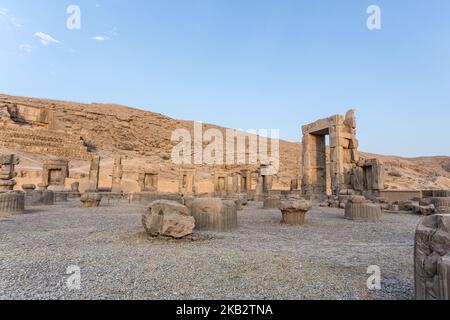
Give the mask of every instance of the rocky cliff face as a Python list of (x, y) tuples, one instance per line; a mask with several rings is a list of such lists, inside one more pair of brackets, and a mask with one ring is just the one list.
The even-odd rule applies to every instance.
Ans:
[[(112, 104), (87, 104), (0, 95), (0, 121), (2, 128), (11, 127), (30, 133), (30, 142), (16, 141), (8, 144), (0, 142), (0, 147), (3, 151), (19, 153), (22, 157), (18, 184), (39, 181), (42, 162), (45, 158), (62, 156), (71, 159), (71, 176), (67, 183), (77, 180), (83, 183), (89, 168), (88, 159), (90, 155), (96, 154), (102, 156), (102, 167), (100, 185), (104, 187), (110, 187), (113, 158), (118, 154), (124, 156), (124, 185), (127, 191), (136, 191), (138, 187), (136, 182), (138, 173), (144, 170), (161, 171), (159, 182), (161, 191), (178, 191), (179, 173), (171, 158), (171, 152), (176, 143), (170, 140), (173, 130), (184, 128), (193, 133), (193, 122), (172, 119), (163, 115)], [(385, 162), (387, 178), (386, 182), (389, 188), (398, 189), (450, 188), (450, 157), (435, 157), (411, 159), (373, 155), (366, 156), (379, 158)], [(301, 151), (301, 143), (280, 141), (280, 171), (274, 182), (274, 189), (289, 189), (292, 178), (299, 176), (301, 171), (300, 155)], [(196, 182), (200, 192), (210, 190), (210, 174), (217, 168), (203, 165), (197, 167)], [(59, 139), (47, 145), (37, 138), (31, 138), (45, 132)], [(203, 131), (212, 128), (220, 129), (225, 136), (225, 128), (212, 125), (203, 125)], [(228, 166), (224, 169), (231, 171), (239, 169), (239, 166)], [(74, 154), (57, 150), (76, 150)], [(23, 144), (29, 144), (30, 148), (24, 148)], [(61, 146), (55, 149), (55, 143)], [(257, 166), (248, 166), (253, 170)]]

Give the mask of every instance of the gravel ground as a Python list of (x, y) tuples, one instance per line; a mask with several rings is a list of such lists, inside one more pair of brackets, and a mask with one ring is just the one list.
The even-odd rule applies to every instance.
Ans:
[[(198, 241), (186, 241), (148, 240), (140, 221), (144, 208), (123, 203), (106, 204), (97, 209), (82, 209), (76, 200), (68, 203), (28, 210), (27, 214), (0, 220), (0, 299), (384, 299), (413, 299), (413, 261), (414, 231), (420, 217), (406, 214), (385, 214), (382, 221), (377, 223), (361, 223), (344, 220), (342, 210), (326, 208), (315, 208), (307, 214), (308, 224), (302, 227), (280, 225), (281, 213), (276, 210), (262, 210), (253, 202), (239, 214), (239, 229), (231, 233), (197, 233)], [(380, 266), (382, 274), (382, 290), (368, 291), (366, 284), (368, 278), (367, 269), (371, 265)], [(66, 283), (68, 276), (65, 271), (69, 265), (79, 266), (81, 273), (81, 290), (68, 290)]]

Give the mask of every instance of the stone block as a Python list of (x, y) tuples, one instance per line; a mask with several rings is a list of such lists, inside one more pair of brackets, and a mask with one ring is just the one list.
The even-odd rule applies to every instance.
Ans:
[(237, 209), (234, 201), (226, 200), (222, 200), (218, 198), (198, 198), (193, 201), (192, 215), (193, 215), (196, 221), (196, 229), (199, 230), (223, 232), (230, 231), (237, 228), (238, 224), (237, 213)]
[(158, 200), (150, 204), (148, 211), (142, 217), (142, 223), (147, 233), (153, 237), (163, 236), (178, 239), (191, 235), (195, 226), (195, 219), (190, 214), (190, 210), (185, 206), (177, 202), (165, 200)]
[(181, 194), (177, 193), (170, 193), (148, 192), (137, 192), (139, 193), (134, 193), (129, 195), (129, 201), (130, 203), (134, 203), (146, 205), (150, 205), (153, 202), (157, 200), (168, 200), (177, 202), (181, 204), (183, 203), (183, 198)]
[(41, 191), (35, 190), (33, 191), (27, 192), (26, 195), (25, 200), (26, 206), (41, 206), (54, 205), (54, 200), (55, 196), (53, 191)]

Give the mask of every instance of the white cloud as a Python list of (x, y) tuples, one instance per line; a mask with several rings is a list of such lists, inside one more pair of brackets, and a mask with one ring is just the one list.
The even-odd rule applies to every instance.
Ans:
[(19, 47), (20, 50), (28, 54), (30, 54), (32, 52), (33, 48), (30, 44), (21, 44)]
[(4, 8), (0, 8), (0, 17), (1, 19), (6, 21), (9, 24), (15, 27), (20, 28), (22, 27), (22, 25), (14, 15), (10, 13), (8, 9)]
[(52, 43), (60, 44), (61, 42), (57, 40), (51, 36), (42, 32), (37, 32), (36, 31), (35, 36), (38, 37), (41, 43), (46, 46)]
[(109, 40), (109, 37), (101, 36), (95, 36), (90, 39), (101, 42), (104, 41)]

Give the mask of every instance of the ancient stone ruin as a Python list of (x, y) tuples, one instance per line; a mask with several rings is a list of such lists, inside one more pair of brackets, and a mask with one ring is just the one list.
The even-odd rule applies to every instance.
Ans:
[(25, 205), (28, 206), (43, 206), (54, 205), (55, 199), (55, 195), (53, 191), (49, 190), (36, 190), (36, 186), (32, 184), (26, 184), (21, 186), (25, 193)]
[(379, 205), (372, 203), (368, 201), (362, 196), (351, 196), (348, 200), (345, 209), (345, 218), (350, 220), (368, 222), (375, 222), (380, 220), (382, 215), (381, 207)]
[(16, 181), (13, 179), (16, 177), (15, 166), (19, 164), (19, 158), (15, 155), (6, 154), (8, 155), (0, 155), (0, 216), (5, 216), (7, 215), (24, 213), (25, 209), (25, 195), (23, 192), (13, 191), (16, 184)]
[(62, 159), (55, 160), (45, 160), (43, 165), (42, 176), (42, 182), (40, 187), (51, 190), (56, 191), (64, 191), (66, 178), (70, 177), (69, 176), (69, 161)]
[(270, 166), (265, 164), (261, 164), (259, 169), (258, 172), (258, 178), (256, 187), (255, 192), (255, 201), (264, 201), (265, 199), (269, 194), (272, 189), (273, 183), (273, 176), (270, 171)]
[(220, 170), (215, 172), (213, 177), (214, 181), (214, 193), (216, 197), (226, 197), (227, 193), (228, 185), (228, 174), (224, 171), (220, 171)]
[(450, 300), (450, 215), (446, 214), (436, 214), (423, 218), (416, 231), (415, 240), (415, 254), (414, 258), (415, 278), (415, 296), (417, 300)]
[(142, 223), (147, 233), (152, 237), (156, 237), (160, 236), (178, 239), (191, 235), (195, 226), (195, 219), (190, 214), (189, 209), (185, 206), (176, 202), (165, 200), (158, 200), (151, 203), (147, 212), (142, 215)]
[(282, 220), (281, 222), (286, 224), (293, 225), (304, 225), (307, 212), (311, 210), (312, 206), (311, 202), (306, 200), (286, 200), (280, 202), (279, 208), (282, 213)]
[(102, 195), (98, 193), (84, 193), (80, 198), (81, 203), (84, 208), (94, 208), (99, 207), (102, 200)]
[(141, 192), (157, 192), (158, 190), (158, 183), (159, 173), (154, 171), (149, 171), (151, 172), (144, 172), (140, 174), (139, 175), (138, 182)]
[(196, 230), (211, 231), (224, 232), (233, 230), (238, 227), (237, 214), (237, 210), (235, 202), (231, 200), (224, 200), (217, 198), (195, 198), (192, 204), (192, 215), (195, 219), (196, 223)]
[[(327, 195), (327, 180), (330, 181), (332, 195), (338, 196), (344, 190), (350, 189), (369, 198), (373, 198), (379, 196), (379, 191), (384, 189), (383, 172), (382, 164), (377, 159), (364, 159), (360, 157), (358, 150), (358, 141), (356, 137), (356, 119), (354, 110), (349, 110), (345, 116), (337, 115), (306, 125), (302, 127), (303, 135), (303, 166), (302, 191), (305, 196), (323, 198)], [(326, 138), (327, 134), (329, 138), (329, 164), (327, 164), (327, 152)]]
[(180, 171), (179, 192), (182, 194), (186, 195), (190, 195), (195, 193), (195, 169), (182, 169)]
[(100, 164), (101, 158), (99, 157), (94, 157), (91, 161), (89, 173), (89, 186), (87, 192), (92, 193), (98, 192), (99, 190), (99, 182), (100, 168)]
[(122, 192), (121, 181), (122, 183), (123, 172), (122, 157), (118, 156), (114, 158), (114, 163), (112, 175), (112, 183), (111, 192), (116, 193), (120, 193)]
[(72, 134), (61, 129), (52, 110), (31, 104), (21, 103), (7, 103), (0, 106), (0, 147), (29, 152), (45, 154), (63, 158), (89, 160), (91, 157), (80, 135)]
[(241, 189), (240, 192), (243, 193), (247, 193), (251, 191), (252, 187), (251, 171), (247, 169), (242, 169), (240, 175), (241, 179), (240, 188)]

